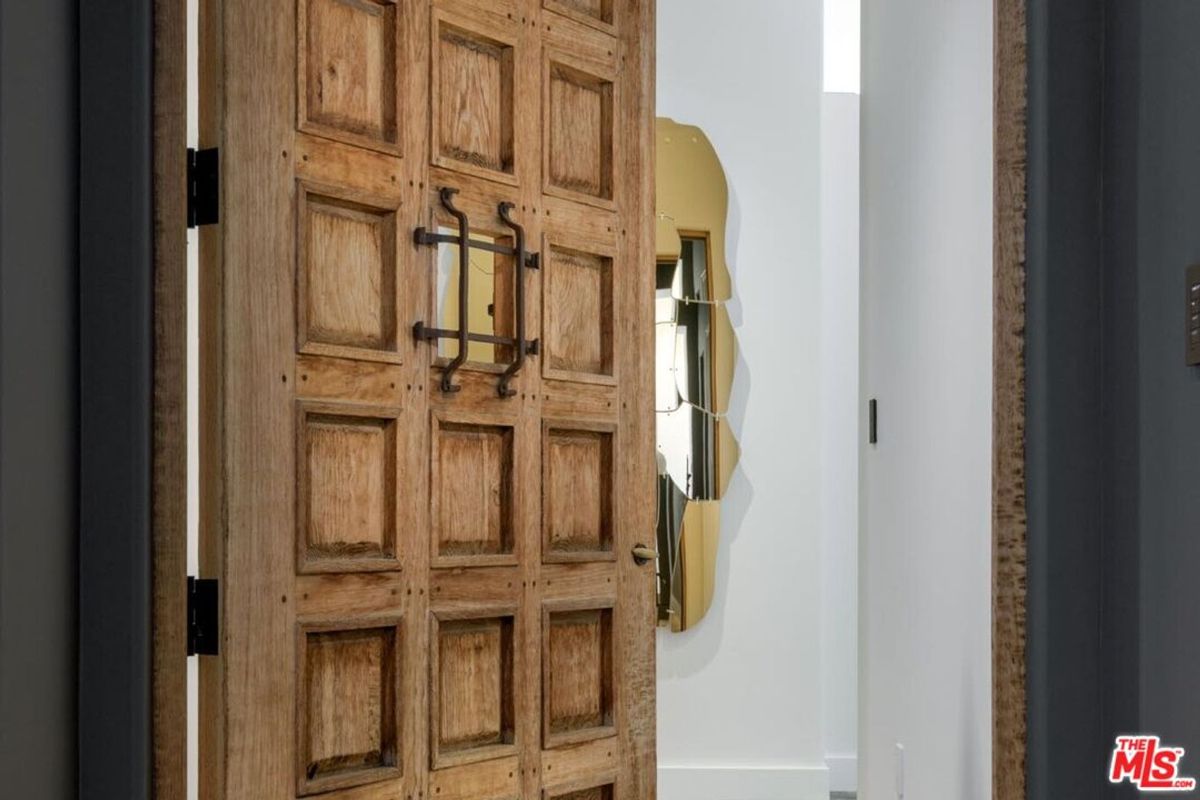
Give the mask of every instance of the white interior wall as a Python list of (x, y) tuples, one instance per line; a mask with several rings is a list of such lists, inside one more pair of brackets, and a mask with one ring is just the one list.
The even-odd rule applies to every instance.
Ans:
[(859, 98), (855, 85), (853, 90), (823, 93), (821, 107), (821, 428), (822, 600), (821, 632), (823, 737), (832, 791), (852, 792), (857, 789), (858, 526), (859, 304)]
[[(879, 441), (875, 446), (863, 444), (860, 561), (860, 792), (871, 800), (899, 797), (984, 800), (990, 796), (991, 744), (990, 680), (990, 540), (992, 328), (992, 106), (993, 2), (947, 3), (943, 0), (864, 0), (863, 9), (862, 140), (862, 387), (864, 398), (878, 398)], [(903, 745), (903, 782), (898, 779), (896, 743)]]
[(818, 0), (780, 0), (732, 5), (722, 0), (658, 0), (658, 114), (705, 129), (725, 166), (730, 192), (728, 255), (735, 288), (730, 310), (740, 345), (730, 416), (742, 449), (741, 461), (723, 505), (716, 592), (711, 612), (695, 629), (681, 634), (659, 633), (658, 736), (660, 795), (664, 800), (814, 800), (828, 797), (821, 710), (821, 373), (820, 124), (822, 3)]

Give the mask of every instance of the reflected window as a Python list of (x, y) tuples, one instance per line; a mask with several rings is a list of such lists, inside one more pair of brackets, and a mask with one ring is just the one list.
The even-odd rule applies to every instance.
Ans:
[[(497, 254), (474, 246), (470, 255), (470, 271), (468, 281), (468, 331), (472, 334), (510, 338), (515, 335), (511, 256)], [(457, 244), (439, 244), (437, 259), (437, 327), (447, 330), (457, 330), (459, 326), (459, 248)], [(512, 346), (472, 340), (468, 346), (468, 362), (502, 364), (511, 363), (514, 357)], [(438, 356), (447, 359), (456, 358), (459, 348), (457, 340), (450, 338), (438, 339)], [(512, 239), (486, 235), (472, 231), (471, 240), (512, 247)], [(456, 228), (441, 226), (438, 233), (454, 236), (458, 233)]]

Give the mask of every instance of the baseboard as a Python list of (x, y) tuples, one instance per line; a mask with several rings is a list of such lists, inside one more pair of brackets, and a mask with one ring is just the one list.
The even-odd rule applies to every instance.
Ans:
[(829, 786), (831, 792), (857, 792), (857, 759), (856, 754), (847, 754), (845, 755), (827, 755), (826, 760), (829, 773)]
[(829, 800), (829, 775), (827, 766), (766, 767), (740, 766), (658, 766), (658, 800)]

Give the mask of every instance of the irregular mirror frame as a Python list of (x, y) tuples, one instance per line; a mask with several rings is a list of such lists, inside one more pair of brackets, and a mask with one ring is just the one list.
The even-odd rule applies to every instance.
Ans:
[(720, 500), (727, 488), (739, 456), (739, 448), (726, 418), (736, 359), (736, 337), (724, 302), (731, 297), (731, 278), (724, 257), (728, 193), (723, 169), (709, 140), (700, 129), (660, 118), (657, 122), (657, 150), (656, 415), (658, 470), (658, 612), (660, 624), (674, 631), (688, 630), (704, 617), (713, 599), (720, 530)]

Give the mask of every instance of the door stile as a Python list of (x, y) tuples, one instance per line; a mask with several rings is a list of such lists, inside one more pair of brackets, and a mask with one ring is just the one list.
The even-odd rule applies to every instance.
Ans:
[(431, 360), (428, 346), (411, 336), (410, 325), (428, 316), (428, 300), (436, 285), (427, 248), (416, 245), (411, 237), (414, 227), (432, 222), (428, 218), (429, 172), (425, 155), (430, 149), (429, 89), (431, 7), (425, 0), (403, 0), (399, 11), (411, 18), (407, 35), (403, 36), (398, 59), (404, 101), (400, 112), (403, 137), (402, 180), (403, 208), (397, 233), (403, 278), (396, 283), (400, 296), (399, 336), (403, 359), (402, 370), (407, 408), (406, 445), (402, 452), (401, 542), (406, 629), (402, 688), (408, 700), (402, 708), (404, 734), (401, 743), (405, 800), (421, 800), (432, 795), (429, 789), (430, 603), (428, 534), (430, 522), (429, 506), (430, 390), (427, 379)]
[(655, 214), (654, 177), (655, 57), (655, 0), (616, 0), (622, 7), (624, 21), (621, 60), (628, 100), (620, 105), (618, 134), (624, 145), (628, 172), (620, 187), (623, 209), (621, 243), (629, 278), (619, 285), (621, 332), (631, 344), (618, 349), (621, 405), (619, 443), (624, 452), (642, 454), (623, 463), (618, 498), (625, 523), (617, 533), (618, 593), (625, 601), (624, 610), (618, 612), (615, 656), (624, 673), (617, 686), (616, 706), (623, 720), (618, 729), (622, 766), (617, 785), (619, 797), (654, 800), (656, 793), (656, 722), (655, 701), (656, 664), (654, 564), (639, 566), (628, 555), (637, 544), (654, 545), (656, 478), (652, 457), (654, 450), (654, 238)]
[(295, 643), (291, 614), (275, 611), (294, 603), (295, 452), (292, 446), (295, 369), (293, 294), (294, 241), (292, 219), (295, 186), (286, 167), (294, 142), (295, 7), (291, 2), (266, 6), (246, 0), (207, 0), (204, 30), (207, 46), (218, 49), (205, 69), (207, 102), (201, 109), (206, 145), (221, 149), (221, 222), (201, 243), (208, 253), (202, 297), (205, 320), (205, 425), (204, 516), (202, 554), (205, 566), (222, 579), (220, 657), (205, 661), (202, 714), (208, 761), (201, 788), (205, 798), (291, 798), (296, 688), (291, 668)]

